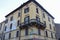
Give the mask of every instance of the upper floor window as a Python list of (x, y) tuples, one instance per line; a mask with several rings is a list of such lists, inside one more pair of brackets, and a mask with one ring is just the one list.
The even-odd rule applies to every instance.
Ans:
[(6, 19), (5, 23), (8, 23), (8, 19)]
[(53, 39), (53, 35), (51, 31), (51, 36)]
[(20, 17), (20, 12), (18, 12), (18, 17)]
[(52, 29), (51, 24), (49, 24), (50, 28), (51, 29)]
[(30, 12), (29, 11), (29, 7), (24, 9), (24, 13)]
[(54, 24), (54, 20), (52, 20), (52, 24)]
[(38, 10), (38, 8), (36, 8), (36, 12), (39, 13)]
[(46, 33), (46, 37), (48, 37), (48, 33), (49, 32), (45, 31)]
[(43, 16), (45, 19), (45, 14), (43, 12)]
[(7, 27), (6, 25), (4, 30), (6, 31)]
[(12, 29), (12, 22), (10, 25), (10, 29)]
[(16, 32), (16, 37), (20, 36), (19, 35), (19, 31)]
[(44, 24), (46, 28), (46, 21), (44, 21)]
[(48, 15), (48, 20), (50, 23), (50, 17)]
[(24, 18), (24, 23), (28, 23), (29, 21), (29, 16), (28, 16)]
[(11, 37), (11, 33), (9, 33), (9, 40)]
[(13, 15), (10, 19), (11, 22), (13, 19)]
[(17, 26), (21, 25), (20, 24), (20, 20), (17, 21)]
[(25, 35), (28, 35), (28, 28), (26, 28), (25, 31)]
[(55, 32), (55, 27), (53, 27), (53, 28)]

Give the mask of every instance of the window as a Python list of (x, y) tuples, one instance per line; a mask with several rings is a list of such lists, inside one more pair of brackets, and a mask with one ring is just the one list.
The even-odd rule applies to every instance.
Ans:
[(37, 16), (36, 15), (36, 19), (39, 23), (40, 20), (41, 19)]
[(13, 19), (13, 15), (10, 19), (11, 22)]
[(54, 24), (54, 20), (52, 20), (52, 24)]
[(28, 16), (24, 18), (24, 22), (25, 24), (29, 22), (29, 16)]
[(53, 39), (53, 34), (51, 32), (51, 36)]
[(24, 13), (30, 12), (29, 11), (29, 7), (24, 9)]
[(50, 23), (50, 17), (48, 15), (48, 20)]
[(9, 40), (11, 37), (11, 33), (9, 33)]
[(40, 29), (38, 29), (38, 35), (42, 34), (40, 33)]
[(45, 19), (45, 14), (43, 12), (43, 16)]
[(12, 22), (10, 25), (10, 29), (12, 29)]
[(20, 11), (18, 14), (18, 17), (20, 17)]
[(36, 8), (36, 12), (39, 13), (38, 10), (38, 8)]
[(6, 25), (4, 30), (6, 31), (7, 28)]
[(53, 27), (54, 29), (55, 32), (55, 27)]
[(8, 23), (8, 19), (6, 19), (5, 23)]
[(46, 21), (44, 21), (44, 24), (46, 28)]
[(16, 32), (16, 37), (20, 36), (19, 35), (19, 31)]
[(19, 26), (20, 25), (20, 21), (18, 20), (17, 22), (17, 26)]
[(28, 35), (28, 28), (26, 28), (25, 31), (25, 35)]
[(51, 24), (49, 24), (50, 28), (51, 29), (52, 29)]
[(46, 37), (48, 37), (48, 33), (49, 32), (45, 31), (46, 33)]

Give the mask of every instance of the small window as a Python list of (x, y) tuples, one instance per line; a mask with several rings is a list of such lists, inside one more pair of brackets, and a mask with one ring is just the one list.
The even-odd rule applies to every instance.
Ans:
[(24, 9), (24, 13), (30, 12), (29, 11), (29, 7)]
[(11, 22), (13, 19), (13, 15), (10, 19)]
[(29, 16), (28, 16), (24, 18), (24, 23), (28, 23), (29, 21)]
[(38, 35), (42, 34), (40, 33), (40, 29), (38, 29)]
[(50, 23), (50, 17), (48, 15), (48, 20)]
[(10, 29), (12, 29), (12, 22), (10, 25)]
[(36, 12), (39, 13), (38, 10), (38, 8), (36, 8)]
[(53, 34), (51, 32), (51, 38), (53, 38)]
[(16, 32), (16, 37), (19, 37), (19, 31)]
[(20, 17), (20, 11), (18, 14), (18, 17)]
[(51, 24), (49, 24), (50, 28), (51, 29), (52, 29)]
[(54, 29), (55, 32), (55, 27), (53, 27)]
[(6, 19), (5, 23), (8, 23), (8, 19)]
[(9, 40), (11, 37), (11, 33), (9, 33)]
[(43, 12), (43, 16), (45, 19), (45, 14)]
[(25, 35), (28, 35), (28, 28), (26, 28), (25, 31)]
[(52, 24), (54, 24), (54, 20), (52, 20)]
[(17, 26), (19, 26), (20, 25), (20, 21), (18, 20), (17, 22)]
[(6, 25), (4, 30), (6, 31), (7, 27)]
[(48, 33), (49, 32), (45, 31), (46, 33), (46, 37), (48, 37)]

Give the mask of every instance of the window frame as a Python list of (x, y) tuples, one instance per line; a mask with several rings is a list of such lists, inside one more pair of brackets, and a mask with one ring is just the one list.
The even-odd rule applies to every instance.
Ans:
[(49, 32), (45, 31), (46, 33), (46, 37), (48, 37), (48, 33)]
[(39, 13), (39, 11), (37, 7), (36, 9), (36, 13)]
[(13, 20), (13, 16), (11, 16), (10, 19), (11, 22)]
[(16, 32), (16, 37), (19, 37), (19, 31)]
[(18, 12), (18, 16), (19, 18), (21, 13), (19, 12)]
[(24, 9), (24, 13), (28, 13), (29, 11), (29, 7), (28, 7)]
[(9, 33), (9, 40), (11, 37), (11, 33)]
[[(29, 24), (30, 17), (28, 16), (24, 18), (24, 24), (26, 24), (26, 22), (28, 22)], [(28, 19), (29, 20), (26, 19), (27, 17)], [(27, 20), (27, 21), (26, 21), (26, 20)]]
[(28, 33), (28, 28), (26, 28), (25, 30), (25, 34), (27, 37)]
[(10, 25), (10, 29), (12, 29), (12, 24), (13, 26), (12, 22)]
[(17, 21), (17, 26), (21, 25), (20, 24), (20, 20)]

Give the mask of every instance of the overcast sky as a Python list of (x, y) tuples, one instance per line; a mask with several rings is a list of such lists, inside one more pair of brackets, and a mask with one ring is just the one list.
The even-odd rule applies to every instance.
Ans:
[[(18, 7), (25, 2), (29, 0), (0, 0), (0, 22), (4, 21), (5, 20), (5, 16)], [(51, 15), (55, 17), (55, 21), (54, 19), (55, 23), (60, 23), (60, 14), (59, 16), (60, 12), (60, 0), (35, 0), (38, 2), (48, 11)]]

